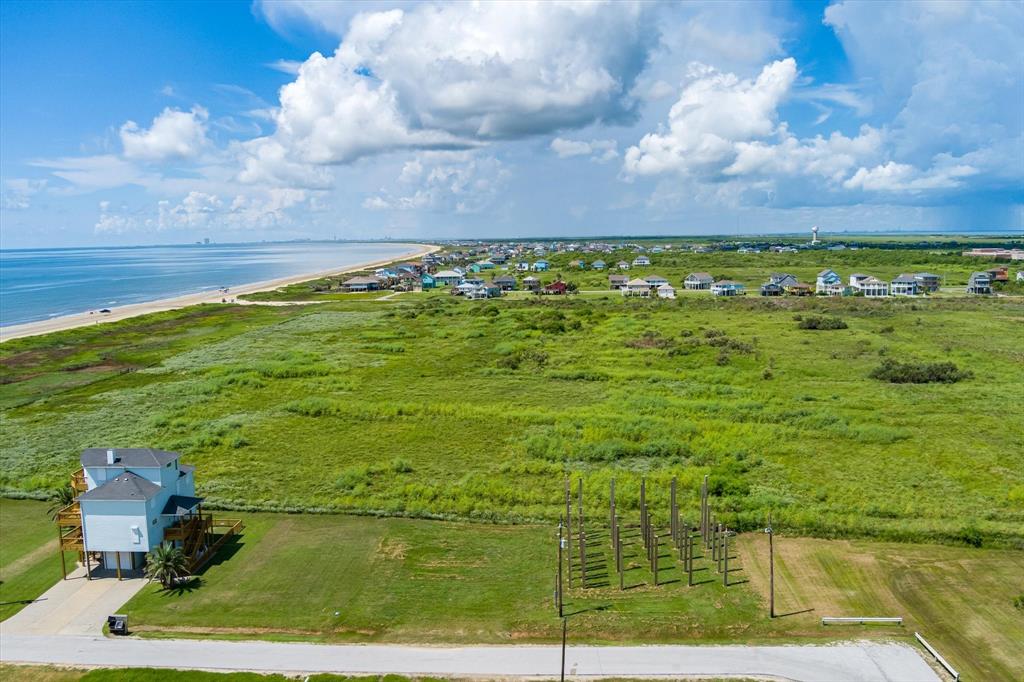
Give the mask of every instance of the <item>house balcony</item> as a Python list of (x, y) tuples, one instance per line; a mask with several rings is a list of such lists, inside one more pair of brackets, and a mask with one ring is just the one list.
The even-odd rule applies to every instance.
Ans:
[(211, 516), (206, 514), (193, 514), (181, 517), (178, 521), (164, 529), (164, 541), (185, 541), (195, 537), (199, 533), (209, 530), (212, 525), (213, 521)]
[(80, 469), (71, 475), (70, 485), (76, 494), (86, 492), (88, 489), (88, 485), (85, 476), (84, 469)]
[(81, 510), (78, 502), (74, 502), (58, 511), (55, 518), (56, 523), (60, 528), (71, 527), (76, 527), (80, 529), (82, 525), (82, 521)]
[(81, 526), (69, 529), (66, 532), (62, 531), (59, 536), (60, 547), (61, 551), (76, 551), (80, 552), (84, 551), (83, 532)]

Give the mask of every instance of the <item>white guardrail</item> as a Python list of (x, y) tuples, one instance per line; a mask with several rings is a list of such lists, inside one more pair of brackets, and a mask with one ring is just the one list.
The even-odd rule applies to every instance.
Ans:
[(933, 648), (919, 633), (915, 632), (915, 637), (934, 657), (947, 671), (952, 676), (955, 681), (959, 681), (959, 673)]
[(883, 624), (893, 624), (902, 625), (903, 621), (903, 617), (821, 617), (821, 625), (840, 624), (849, 624), (853, 623), (860, 624), (867, 624), (872, 623)]

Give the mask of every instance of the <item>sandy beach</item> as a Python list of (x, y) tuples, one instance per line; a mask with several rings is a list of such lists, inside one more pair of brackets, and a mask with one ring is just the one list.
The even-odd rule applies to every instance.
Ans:
[(90, 325), (116, 321), (150, 313), (173, 310), (204, 303), (220, 303), (225, 299), (230, 300), (242, 295), (275, 289), (296, 283), (378, 267), (394, 262), (416, 259), (439, 250), (438, 246), (421, 244), (415, 249), (399, 256), (342, 268), (302, 274), (230, 287), (227, 292), (215, 290), (123, 306), (112, 309), (110, 313), (90, 311), (5, 327), (0, 327), (0, 342), (26, 337), (45, 334)]

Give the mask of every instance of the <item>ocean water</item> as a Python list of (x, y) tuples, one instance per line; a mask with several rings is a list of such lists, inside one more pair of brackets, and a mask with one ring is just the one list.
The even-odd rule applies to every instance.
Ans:
[(361, 263), (398, 257), (416, 249), (412, 244), (400, 243), (297, 242), (284, 243), (230, 244), (6, 250), (0, 251), (0, 327), (59, 316), (156, 300), (306, 273), (353, 266)]

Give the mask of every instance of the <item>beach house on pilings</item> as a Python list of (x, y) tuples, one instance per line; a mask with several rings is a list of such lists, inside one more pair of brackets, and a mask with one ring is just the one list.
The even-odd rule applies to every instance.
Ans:
[(240, 520), (215, 520), (202, 510), (202, 498), (195, 496), (194, 467), (180, 462), (179, 453), (146, 448), (91, 448), (83, 451), (80, 458), (82, 468), (72, 475), (71, 486), (76, 496), (73, 503), (58, 512), (55, 520), (59, 528), (62, 568), (65, 572), (64, 551), (76, 552), (91, 578), (94, 567), (114, 571), (120, 579), (122, 572), (144, 568), (146, 553), (165, 542), (181, 548), (186, 556), (190, 571), (194, 571), (209, 559), (226, 539), (242, 528)]

